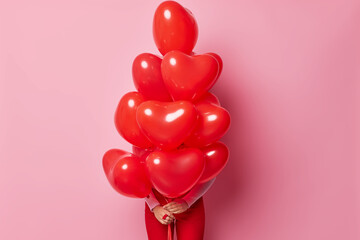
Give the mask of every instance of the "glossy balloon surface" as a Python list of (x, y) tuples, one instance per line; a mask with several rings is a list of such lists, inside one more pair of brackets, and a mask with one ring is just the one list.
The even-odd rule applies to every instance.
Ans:
[(148, 100), (171, 101), (172, 99), (163, 81), (161, 71), (161, 65), (162, 59), (155, 55), (148, 53), (144, 53), (137, 56), (133, 62), (132, 69), (133, 82), (137, 90)]
[(139, 198), (143, 198), (149, 195), (152, 187), (147, 171), (145, 163), (140, 161), (141, 160), (132, 154), (119, 149), (110, 149), (104, 154), (103, 159), (103, 168), (108, 180), (114, 189), (119, 193), (123, 195), (128, 197)]
[(161, 69), (164, 82), (170, 94), (174, 100), (194, 100), (200, 97), (204, 94), (215, 84), (219, 69), (219, 65), (216, 59), (212, 56), (207, 54), (190, 56), (179, 51), (171, 51), (164, 56), (161, 66)]
[(152, 184), (163, 195), (170, 198), (175, 198), (189, 191), (197, 182), (203, 173), (205, 165), (205, 159), (202, 151), (196, 148), (185, 148), (183, 149), (165, 152), (166, 151), (156, 151), (152, 153), (147, 157), (146, 162)]
[(224, 143), (220, 142), (216, 142), (202, 148), (200, 149), (203, 151), (205, 158), (205, 169), (199, 181), (199, 183), (204, 183), (217, 176), (227, 164), (229, 157), (229, 151), (227, 147)]
[(136, 118), (136, 111), (138, 107), (141, 103), (145, 101), (144, 97), (140, 93), (136, 92), (129, 92), (122, 97), (117, 107), (114, 118), (115, 125), (117, 130), (123, 138), (132, 144), (144, 148), (148, 148), (153, 145), (148, 139), (141, 131), (137, 123)]
[(190, 54), (195, 45), (197, 41), (198, 35), (198, 27), (195, 19), (193, 15), (190, 11), (186, 9), (178, 3), (173, 1), (166, 1), (161, 3), (156, 10), (153, 20), (153, 35), (155, 43), (161, 54), (165, 55), (168, 52), (172, 50), (179, 50), (188, 54)]
[(165, 1), (160, 4), (155, 12), (152, 24), (153, 38), (158, 49), (163, 56), (159, 56), (149, 53), (144, 53), (137, 55), (132, 64), (132, 77), (137, 92), (129, 92), (120, 99), (114, 117), (115, 126), (120, 135), (131, 144), (133, 154), (119, 149), (108, 150), (103, 157), (103, 167), (108, 180), (115, 190), (125, 196), (142, 198), (148, 196), (152, 188), (156, 188), (161, 194), (168, 198), (175, 198), (180, 197), (190, 191), (195, 184), (207, 182), (218, 175), (226, 165), (229, 158), (229, 151), (225, 144), (217, 142), (228, 130), (230, 126), (230, 115), (220, 104), (219, 99), (213, 94), (209, 92), (219, 78), (223, 68), (223, 61), (218, 54), (211, 52), (196, 54), (194, 50), (198, 37), (198, 26), (192, 12), (175, 1)]
[(191, 133), (197, 121), (198, 117), (197, 111), (192, 103), (188, 101), (165, 102), (155, 101), (146, 101), (139, 106), (137, 112), (137, 122), (146, 136), (150, 139), (152, 143), (161, 148), (169, 150), (178, 147)]
[(229, 128), (230, 124), (230, 116), (227, 110), (221, 107), (214, 104), (208, 103), (196, 103), (196, 108), (199, 114), (199, 120), (194, 130), (190, 136), (185, 141), (185, 145), (193, 147), (199, 147), (207, 145), (214, 142), (218, 140), (226, 133)]
[(218, 54), (211, 52), (205, 54), (210, 55), (214, 57), (217, 61), (219, 65), (219, 69), (218, 74), (216, 78), (217, 80), (220, 76), (223, 68), (223, 62), (221, 58)]

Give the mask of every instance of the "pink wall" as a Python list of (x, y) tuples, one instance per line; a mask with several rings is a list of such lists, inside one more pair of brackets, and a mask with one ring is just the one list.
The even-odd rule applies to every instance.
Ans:
[[(359, 119), (360, 19), (360, 2), (356, 0), (310, 1), (261, 0), (219, 1), (186, 1), (180, 2), (195, 14), (200, 28), (198, 44), (194, 51), (200, 53), (211, 51), (220, 54), (224, 61), (223, 75), (213, 89), (223, 104), (232, 114), (232, 127), (224, 139), (231, 151), (231, 161), (205, 197), (207, 212), (206, 239), (283, 240), (360, 240), (360, 210), (359, 131)], [(145, 239), (144, 201), (123, 197), (112, 190), (103, 173), (101, 159), (104, 152), (114, 147), (130, 150), (130, 146), (117, 133), (113, 124), (113, 115), (118, 101), (123, 94), (134, 89), (131, 78), (131, 64), (136, 55), (145, 52), (157, 53), (151, 31), (153, 14), (160, 1), (126, 1), (105, 0), (47, 1), (43, 0), (23, 1), (0, 1), (0, 239), (52, 240), (75, 239), (99, 240), (122, 239)]]

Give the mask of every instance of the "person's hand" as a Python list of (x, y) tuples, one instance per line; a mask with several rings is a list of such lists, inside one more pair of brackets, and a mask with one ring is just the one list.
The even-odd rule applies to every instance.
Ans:
[(179, 214), (186, 211), (189, 207), (186, 201), (182, 199), (176, 199), (171, 202), (165, 205), (164, 206), (163, 208), (174, 214)]
[[(172, 213), (162, 207), (163, 206), (157, 205), (153, 210), (153, 212), (157, 220), (161, 223), (165, 225), (167, 225), (171, 223), (175, 218)], [(165, 219), (164, 218), (165, 213), (167, 215)]]

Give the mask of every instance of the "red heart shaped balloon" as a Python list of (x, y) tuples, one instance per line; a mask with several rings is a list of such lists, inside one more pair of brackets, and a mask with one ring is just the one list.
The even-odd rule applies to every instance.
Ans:
[(154, 144), (162, 149), (166, 149), (169, 150), (178, 147), (191, 133), (194, 127), (198, 117), (197, 111), (192, 103), (188, 101), (165, 102), (155, 101), (146, 101), (138, 107), (136, 118), (141, 129), (150, 140)]
[(220, 142), (216, 142), (200, 149), (204, 152), (205, 160), (205, 168), (203, 173), (199, 181), (197, 182), (202, 183), (206, 182), (215, 177), (221, 172), (226, 165), (228, 161), (229, 155), (229, 151), (227, 147), (224, 143)]
[(197, 41), (198, 35), (198, 27), (196, 21), (191, 12), (183, 7), (178, 3), (174, 1), (165, 1), (159, 5), (155, 12), (153, 23), (153, 35), (155, 43), (160, 52), (164, 55), (168, 52), (172, 50), (179, 50), (188, 54), (190, 54), (195, 45)]
[(137, 90), (148, 100), (171, 101), (173, 101), (163, 81), (161, 71), (161, 65), (162, 59), (152, 54), (148, 53), (144, 53), (137, 56), (133, 62), (132, 69), (132, 73), (134, 84)]
[(141, 103), (145, 101), (144, 97), (140, 93), (136, 92), (129, 92), (122, 97), (117, 107), (114, 118), (115, 125), (117, 130), (123, 138), (132, 144), (144, 148), (148, 148), (154, 146), (141, 131), (137, 123), (136, 118), (136, 111), (138, 107)]
[[(223, 68), (223, 62), (221, 58), (218, 54), (210, 52), (208, 53), (204, 53), (207, 55), (209, 55), (215, 58), (217, 61), (219, 65), (219, 70), (217, 75), (216, 80), (219, 78)], [(192, 52), (190, 55), (192, 56), (197, 55), (195, 52)]]
[(148, 169), (151, 181), (154, 187), (163, 195), (170, 198), (175, 198), (184, 194), (192, 188), (197, 183), (203, 172), (205, 166), (205, 162), (203, 152), (196, 148), (186, 148), (167, 152), (161, 151), (157, 151), (150, 153), (146, 160), (146, 164)]
[(216, 59), (212, 56), (207, 54), (201, 55), (190, 56), (178, 51), (171, 51), (164, 56), (161, 66), (161, 69), (164, 82), (170, 94), (174, 100), (195, 100), (208, 91), (215, 83), (219, 69), (219, 65)]
[(198, 111), (199, 115), (199, 120), (194, 130), (190, 136), (184, 142), (186, 146), (197, 147), (204, 146), (214, 142), (218, 140), (226, 133), (229, 128), (230, 124), (230, 116), (227, 110), (221, 107), (214, 104), (204, 102), (200, 102), (195, 105)]
[(119, 149), (110, 149), (104, 154), (103, 159), (103, 168), (107, 178), (114, 189), (121, 194), (128, 197), (143, 198), (149, 195), (151, 191), (152, 186), (148, 176), (146, 167), (145, 163), (140, 161), (140, 159), (130, 153), (124, 151)]

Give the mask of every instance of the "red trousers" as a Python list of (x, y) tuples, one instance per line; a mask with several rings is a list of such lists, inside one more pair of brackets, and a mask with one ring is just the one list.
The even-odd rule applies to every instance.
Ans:
[[(180, 214), (174, 214), (175, 218), (176, 218), (175, 223), (171, 223), (172, 232), (174, 235), (174, 227), (176, 230), (177, 240), (203, 240), (204, 235), (205, 221), (205, 211), (204, 207), (203, 198), (201, 197), (186, 211)], [(153, 212), (152, 213), (146, 202), (145, 203), (145, 220), (146, 228), (149, 240), (168, 240), (168, 225), (161, 224), (156, 218)], [(155, 189), (154, 193), (157, 199), (163, 207), (167, 203), (166, 199), (159, 193)]]

